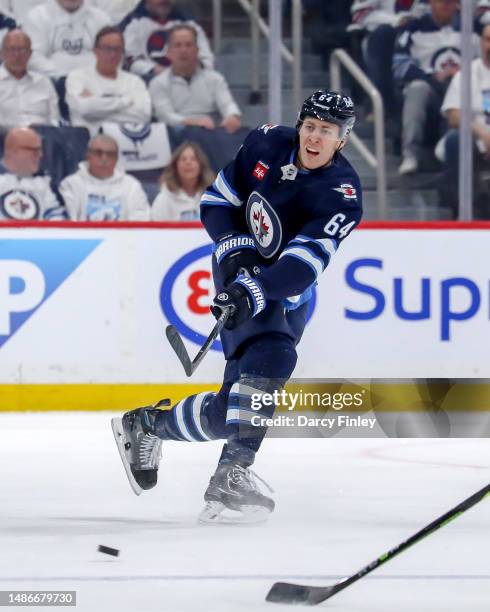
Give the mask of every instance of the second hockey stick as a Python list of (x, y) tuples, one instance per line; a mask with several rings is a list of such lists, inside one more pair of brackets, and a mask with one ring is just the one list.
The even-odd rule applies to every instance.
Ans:
[(352, 584), (419, 541), (450, 522), (475, 505), (487, 496), (490, 496), (490, 483), (482, 489), (419, 531), (407, 540), (385, 553), (350, 577), (345, 578), (337, 584), (331, 586), (321, 587), (278, 582), (273, 585), (265, 599), (270, 602), (292, 604), (315, 605), (321, 603)]
[(183, 341), (174, 325), (168, 325), (166, 329), (166, 335), (169, 342), (184, 368), (185, 373), (190, 378), (205, 356), (220, 333), (231, 313), (230, 308), (223, 310), (214, 327), (197, 354), (192, 361), (183, 342)]

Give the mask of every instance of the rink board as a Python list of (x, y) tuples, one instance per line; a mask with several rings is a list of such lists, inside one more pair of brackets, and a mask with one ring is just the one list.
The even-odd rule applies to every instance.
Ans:
[[(55, 224), (43, 227), (1, 227), (0, 232), (0, 409), (120, 409), (157, 400), (167, 395), (174, 399), (218, 384), (224, 367), (219, 344), (210, 352), (190, 382), (168, 346), (164, 331), (169, 321), (176, 325), (194, 355), (214, 323), (207, 309), (213, 292), (210, 270), (211, 243), (204, 230), (195, 227), (71, 225)], [(342, 246), (320, 280), (313, 312), (300, 346), (296, 377), (321, 378), (488, 378), (490, 374), (490, 276), (487, 262), (490, 244), (490, 223), (465, 226), (430, 225), (417, 229), (407, 226), (367, 226), (353, 233)]]

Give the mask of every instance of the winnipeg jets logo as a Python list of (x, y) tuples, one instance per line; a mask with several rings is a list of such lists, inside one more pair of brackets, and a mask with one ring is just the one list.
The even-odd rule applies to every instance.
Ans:
[(260, 202), (261, 208), (256, 207), (252, 214), (252, 218), (254, 230), (255, 235), (258, 240), (260, 244), (266, 245), (268, 237), (271, 224), (269, 218), (267, 214), (264, 210), (262, 201)]
[(355, 188), (350, 184), (342, 184), (338, 187), (332, 189), (342, 194), (344, 198), (349, 200), (353, 199), (357, 199), (357, 193)]
[(246, 213), (248, 226), (253, 237), (256, 245), (261, 255), (267, 258), (272, 257), (277, 251), (280, 245), (282, 237), (282, 230), (280, 221), (276, 212), (266, 199), (255, 190), (250, 196), (247, 205), (247, 209)]
[(438, 50), (431, 59), (431, 65), (434, 72), (442, 72), (459, 68), (461, 61), (461, 54), (459, 49), (455, 47), (446, 47)]
[(30, 193), (20, 190), (14, 190), (6, 193), (0, 197), (0, 212), (4, 214), (5, 217), (17, 220), (30, 220), (39, 218), (40, 210), (40, 206), (36, 198)]
[(141, 144), (151, 133), (152, 128), (151, 124), (145, 123), (124, 123), (119, 126), (121, 131), (125, 136), (134, 141), (135, 144)]

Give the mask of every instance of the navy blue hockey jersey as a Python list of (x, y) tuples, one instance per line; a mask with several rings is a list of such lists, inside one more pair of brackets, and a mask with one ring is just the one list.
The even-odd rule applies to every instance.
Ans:
[[(330, 166), (311, 171), (301, 170), (294, 164), (298, 148), (296, 130), (268, 124), (251, 132), (233, 161), (220, 172), (215, 182), (203, 195), (201, 202), (201, 219), (214, 242), (234, 231), (252, 238), (262, 260), (261, 271), (257, 278), (267, 298), (266, 309), (232, 331), (222, 330), (221, 338), (226, 359), (233, 357), (241, 345), (254, 336), (276, 333), (284, 334), (299, 342), (306, 323), (308, 303), (318, 276), (322, 273), (341, 243), (360, 221), (362, 214), (362, 195), (358, 175), (346, 159), (339, 153)], [(213, 271), (217, 291), (223, 288), (214, 256)]]
[(342, 241), (360, 221), (362, 214), (362, 194), (358, 175), (347, 160), (339, 153), (330, 166), (311, 171), (301, 170), (294, 164), (297, 152), (296, 129), (268, 124), (251, 132), (233, 161), (219, 173), (215, 182), (204, 194), (201, 201), (201, 217), (208, 232), (214, 241), (233, 231), (252, 236), (264, 263), (260, 281), (269, 299), (279, 300), (300, 294), (313, 284), (327, 265)]

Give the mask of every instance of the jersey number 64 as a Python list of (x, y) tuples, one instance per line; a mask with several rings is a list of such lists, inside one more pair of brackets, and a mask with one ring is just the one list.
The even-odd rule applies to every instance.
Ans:
[(340, 225), (345, 221), (346, 217), (343, 213), (337, 213), (328, 221), (324, 228), (325, 234), (332, 236), (339, 236), (340, 239), (345, 238), (350, 231), (356, 223), (356, 221), (352, 221), (344, 225)]

